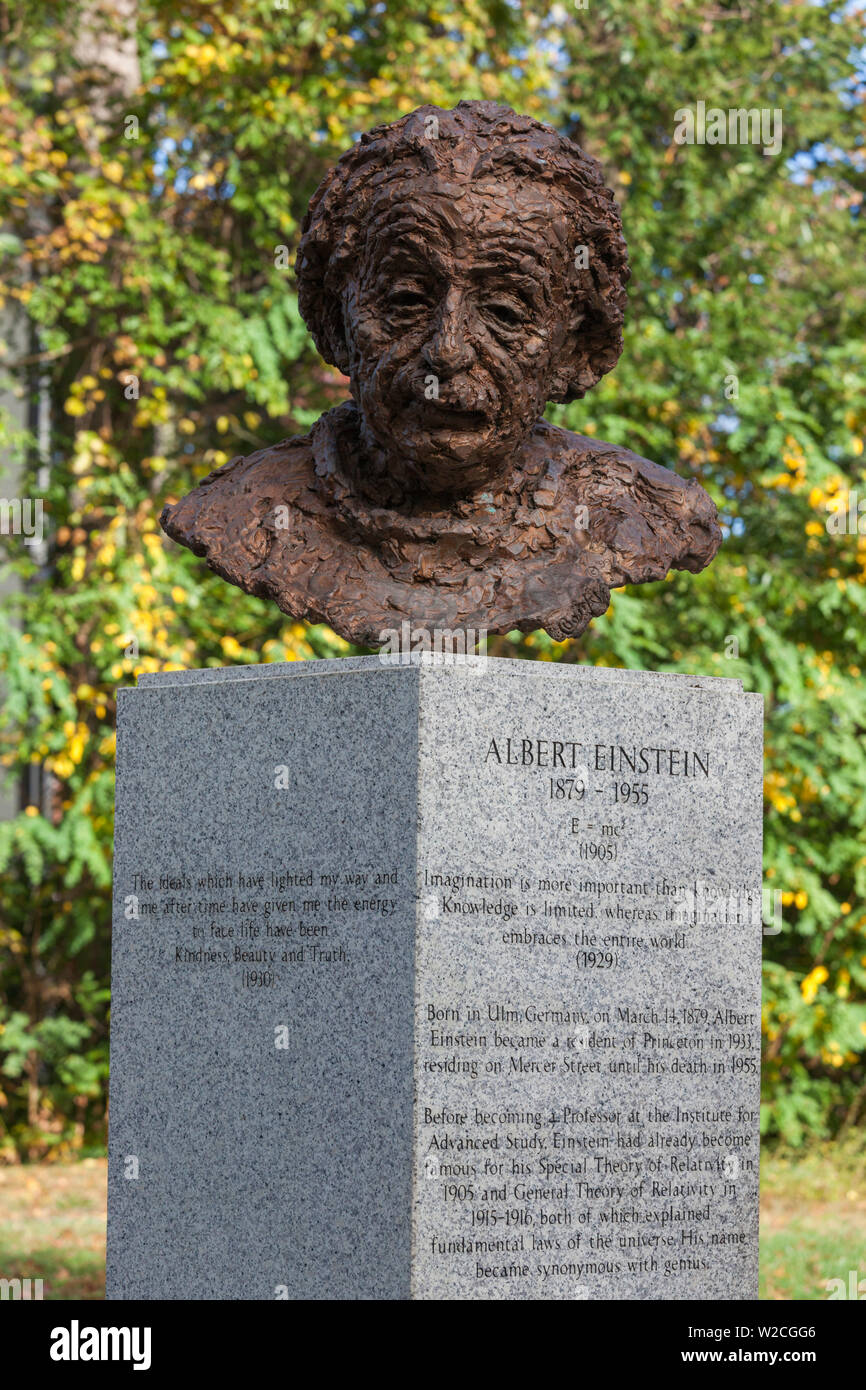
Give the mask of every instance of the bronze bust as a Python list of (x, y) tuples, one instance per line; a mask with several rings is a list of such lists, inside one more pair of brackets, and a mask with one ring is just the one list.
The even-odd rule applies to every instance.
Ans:
[(608, 607), (612, 587), (663, 578), (671, 567), (698, 572), (711, 561), (721, 541), (715, 505), (699, 485), (615, 445), (553, 427), (541, 418), (547, 401), (569, 402), (591, 389), (619, 358), (629, 269), (619, 213), (597, 162), (552, 129), (495, 103), (465, 101), (450, 112), (427, 106), (364, 135), (323, 179), (305, 217), (297, 264), (300, 309), (323, 358), (350, 377), (352, 399), (322, 415), (308, 434), (229, 462), (161, 516), (166, 533), (204, 558), (217, 574), (299, 619), (327, 623), (351, 642), (376, 646), (407, 618), (414, 628), (499, 631), (545, 629), (556, 639), (578, 635)]

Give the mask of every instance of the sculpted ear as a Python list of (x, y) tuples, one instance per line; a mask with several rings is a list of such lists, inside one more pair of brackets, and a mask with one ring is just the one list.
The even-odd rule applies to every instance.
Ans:
[(585, 260), (575, 260), (569, 276), (567, 329), (550, 388), (549, 400), (565, 403), (582, 397), (616, 365), (623, 348), (623, 325), (627, 300), (627, 286), (630, 274), (619, 218), (609, 209), (606, 225), (580, 228), (580, 242), (575, 248), (575, 257), (581, 252), (585, 253)]
[(346, 337), (342, 303), (339, 295), (317, 286), (318, 293), (311, 292), (309, 286), (302, 281), (299, 293), (299, 308), (322, 358), (345, 375), (349, 375), (349, 355)]
[(581, 307), (575, 306), (570, 315), (567, 331), (550, 386), (548, 399), (557, 403), (566, 403), (583, 397), (606, 374), (616, 365), (623, 348), (621, 314), (618, 322), (607, 315), (597, 315), (585, 304)]
[(548, 400), (558, 403), (566, 403), (582, 396), (597, 380), (589, 366), (589, 354), (580, 334), (581, 326), (586, 324), (587, 314), (576, 305), (570, 315), (563, 345), (558, 358), (553, 378), (548, 391)]
[(350, 374), (350, 359), (344, 315), (345, 311), (343, 302), (338, 295), (329, 295), (325, 311), (324, 335), (328, 346), (326, 360), (347, 376)]

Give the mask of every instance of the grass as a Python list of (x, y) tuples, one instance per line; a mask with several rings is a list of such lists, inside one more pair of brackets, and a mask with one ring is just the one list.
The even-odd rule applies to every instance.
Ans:
[[(761, 1215), (761, 1298), (771, 1300), (827, 1300), (827, 1280), (841, 1278), (848, 1290), (849, 1271), (856, 1270), (866, 1295), (866, 1154), (862, 1139), (839, 1146), (814, 1146), (804, 1153), (773, 1153), (762, 1156)], [(106, 1168), (104, 1159), (88, 1159), (74, 1164), (40, 1164), (0, 1167), (0, 1278), (43, 1278), (45, 1299), (103, 1299), (104, 1291)]]
[(827, 1300), (827, 1280), (843, 1279), (848, 1295), (849, 1271), (856, 1271), (856, 1280), (863, 1280), (866, 1295), (866, 1153), (862, 1137), (853, 1136), (845, 1144), (813, 1146), (803, 1153), (775, 1153), (762, 1159), (761, 1212), (761, 1298), (773, 1300)]
[(0, 1167), (0, 1277), (42, 1279), (44, 1299), (104, 1299), (106, 1164), (103, 1159), (86, 1159), (76, 1163), (40, 1164)]

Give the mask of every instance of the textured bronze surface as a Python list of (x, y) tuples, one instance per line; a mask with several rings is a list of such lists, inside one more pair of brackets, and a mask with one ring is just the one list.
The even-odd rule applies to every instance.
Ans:
[(350, 377), (352, 399), (321, 417), (310, 432), (224, 466), (161, 516), (162, 527), (224, 578), (300, 619), (325, 622), (353, 643), (377, 645), (406, 618), (415, 629), (547, 630), (555, 638), (577, 635), (608, 606), (611, 587), (663, 578), (671, 567), (698, 572), (710, 562), (722, 540), (714, 504), (700, 486), (621, 448), (551, 426), (540, 418), (546, 402), (578, 399), (615, 365), (621, 349), (628, 266), (619, 213), (596, 162), (547, 126), (492, 103), (463, 101), (451, 112), (427, 106), (363, 136), (320, 184), (305, 219), (297, 269), (300, 308), (323, 357)]

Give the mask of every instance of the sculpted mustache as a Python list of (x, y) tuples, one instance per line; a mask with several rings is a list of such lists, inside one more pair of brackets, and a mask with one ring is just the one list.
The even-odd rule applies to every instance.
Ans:
[(492, 389), (489, 384), (474, 381), (471, 372), (440, 383), (438, 397), (428, 397), (426, 393), (430, 372), (416, 372), (398, 372), (387, 386), (388, 394), (405, 404), (421, 403), (438, 404), (445, 408), (488, 415), (497, 412), (500, 402), (499, 393)]

